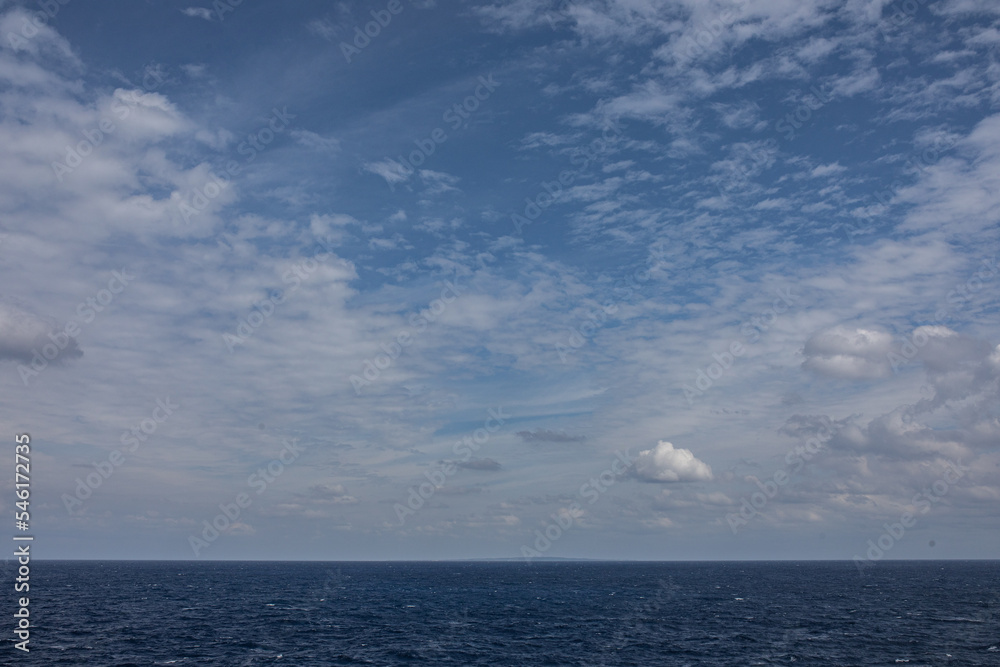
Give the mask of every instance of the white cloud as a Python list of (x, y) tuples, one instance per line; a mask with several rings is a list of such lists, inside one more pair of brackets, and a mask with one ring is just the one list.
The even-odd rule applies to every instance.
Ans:
[(252, 525), (237, 521), (230, 526), (225, 532), (227, 535), (234, 536), (252, 536), (256, 534), (256, 530)]
[(759, 107), (755, 103), (748, 101), (743, 101), (736, 104), (716, 104), (712, 105), (713, 109), (719, 113), (721, 121), (725, 125), (731, 129), (740, 129), (754, 126), (758, 121), (760, 111)]
[(457, 192), (458, 188), (454, 186), (461, 180), (457, 177), (447, 173), (426, 169), (419, 170), (420, 177), (425, 186), (424, 194), (431, 195), (442, 194), (446, 192)]
[(984, 117), (969, 135), (959, 142), (958, 149), (965, 149), (965, 155), (956, 152), (936, 151), (932, 156), (935, 160), (914, 184), (899, 191), (898, 198), (903, 203), (916, 205), (908, 214), (902, 229), (912, 231), (945, 230), (949, 233), (964, 237), (994, 226), (1000, 205), (1000, 114)]
[(207, 21), (211, 21), (213, 16), (211, 9), (196, 7), (190, 7), (180, 10), (186, 16), (194, 18), (199, 18)]
[(337, 139), (330, 137), (325, 137), (312, 131), (295, 129), (289, 134), (301, 145), (322, 152), (337, 152), (340, 147), (340, 143)]
[(641, 451), (636, 458), (635, 467), (635, 476), (641, 480), (653, 482), (674, 482), (711, 481), (713, 477), (710, 466), (696, 458), (689, 449), (675, 449), (672, 443), (660, 440), (654, 449)]
[[(24, 51), (36, 57), (53, 55), (65, 62), (69, 62), (76, 66), (80, 64), (68, 41), (50, 26), (45, 23), (37, 21), (33, 15), (18, 6), (0, 16), (0, 35), (4, 36), (1, 42), (3, 48)], [(25, 25), (33, 27), (32, 33), (25, 30)]]
[(414, 170), (408, 169), (401, 164), (391, 159), (386, 159), (381, 161), (365, 163), (362, 168), (369, 172), (382, 177), (391, 185), (407, 181), (414, 174)]
[(848, 170), (839, 164), (839, 162), (835, 162), (830, 164), (820, 165), (812, 169), (811, 174), (814, 177), (820, 177), (839, 174)]
[(514, 0), (503, 4), (477, 7), (473, 10), (488, 28), (496, 32), (514, 31), (528, 29), (544, 25), (552, 26), (558, 15), (549, 9), (550, 3), (536, 0)]

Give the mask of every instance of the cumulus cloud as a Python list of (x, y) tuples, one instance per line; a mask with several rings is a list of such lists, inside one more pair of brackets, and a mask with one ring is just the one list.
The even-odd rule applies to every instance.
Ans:
[(714, 478), (710, 466), (696, 458), (689, 449), (675, 449), (672, 443), (660, 440), (655, 448), (648, 450), (641, 451), (636, 459), (635, 470), (635, 476), (641, 480), (653, 482), (672, 482), (709, 481)]
[(892, 349), (892, 336), (887, 332), (871, 329), (838, 326), (813, 335), (806, 343), (803, 351), (806, 358), (802, 365), (804, 369), (835, 378), (857, 380), (887, 377), (892, 371), (887, 355)]
[[(833, 448), (874, 455), (891, 460), (910, 460), (944, 458), (951, 460), (969, 460), (978, 448), (995, 446), (995, 439), (1000, 433), (1000, 421), (996, 419), (995, 405), (1000, 392), (1000, 352), (990, 342), (960, 334), (941, 326), (924, 326), (916, 329), (899, 350), (899, 356), (906, 355), (923, 364), (928, 384), (923, 387), (931, 393), (910, 404), (905, 404), (875, 418), (862, 428), (846, 429), (830, 442)], [(795, 416), (781, 430), (788, 435), (798, 435), (808, 420)]]
[(44, 319), (10, 301), (0, 301), (0, 361), (5, 359), (29, 363), (36, 353), (41, 353), (44, 345), (57, 343), (50, 338), (49, 334), (61, 341), (66, 338), (65, 348), (59, 354), (56, 361), (80, 357), (84, 353), (79, 349), (76, 339), (68, 337), (53, 321)]

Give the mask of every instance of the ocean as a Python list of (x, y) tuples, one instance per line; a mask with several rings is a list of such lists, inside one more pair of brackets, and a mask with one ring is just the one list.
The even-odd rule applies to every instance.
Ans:
[[(210, 562), (32, 561), (30, 590), (32, 627), (29, 654), (14, 649), (12, 613), (8, 614), (1, 664), (117, 666), (146, 665), (292, 666), (335, 665), (678, 665), (730, 666), (735, 665), (1000, 665), (1000, 561), (881, 561), (862, 576), (851, 562), (373, 562)], [(7, 612), (14, 610), (12, 592), (2, 600)]]

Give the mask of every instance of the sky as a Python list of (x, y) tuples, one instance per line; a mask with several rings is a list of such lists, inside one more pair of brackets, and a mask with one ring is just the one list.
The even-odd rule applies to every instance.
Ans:
[[(273, 3), (73, 1), (0, 5), (0, 438), (30, 435), (30, 528), (38, 558), (279, 559), (356, 560), (564, 557), (655, 560), (852, 559), (862, 571), (887, 558), (994, 558), (1000, 548), (1000, 353), (997, 250), (1000, 198), (1000, 5), (988, 0), (515, 0), (503, 3), (426, 0)], [(13, 522), (15, 480), (3, 475), (0, 503)]]

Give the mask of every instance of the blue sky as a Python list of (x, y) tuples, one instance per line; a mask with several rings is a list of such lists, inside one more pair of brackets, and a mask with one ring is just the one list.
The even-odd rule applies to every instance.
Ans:
[[(58, 3), (44, 15), (34, 3), (0, 3), (0, 382), (2, 434), (32, 434), (32, 518), (40, 555), (55, 558), (248, 558), (371, 559), (559, 556), (654, 559), (994, 557), (1000, 496), (997, 212), (1000, 208), (1000, 9), (984, 0), (801, 2), (612, 0), (488, 3), (401, 0), (382, 3)], [(13, 485), (5, 481), (0, 503), (13, 512)]]

